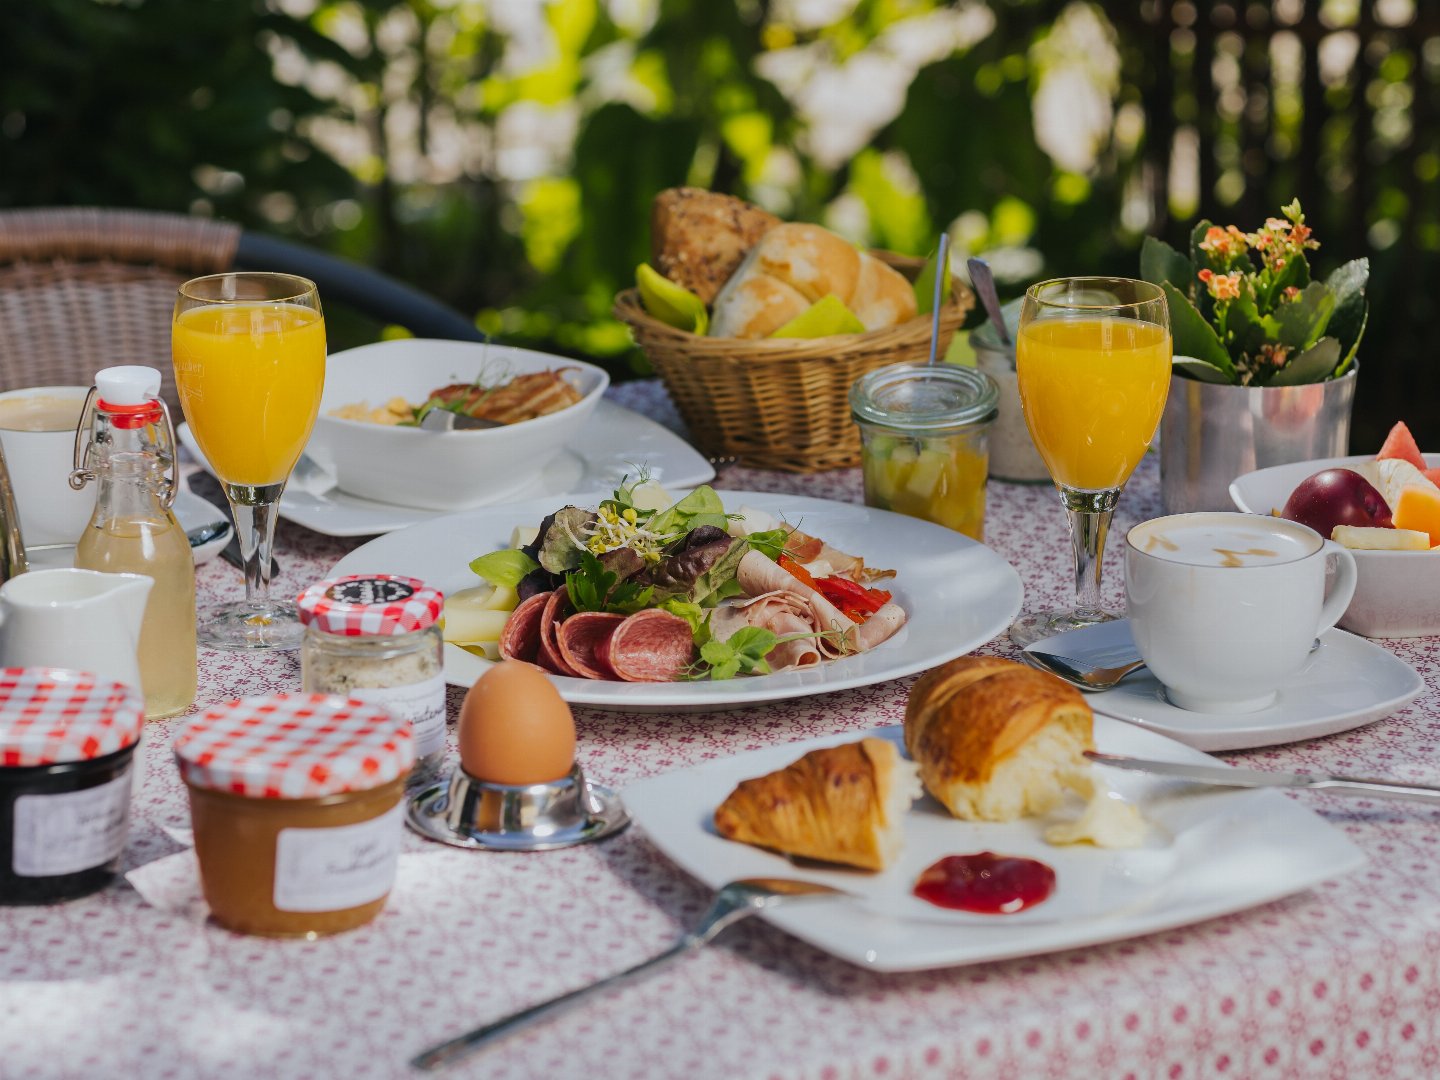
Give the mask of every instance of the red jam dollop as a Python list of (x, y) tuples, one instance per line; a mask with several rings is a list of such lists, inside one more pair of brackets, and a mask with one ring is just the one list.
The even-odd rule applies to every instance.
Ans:
[(1055, 871), (1045, 863), (1030, 858), (982, 852), (974, 854), (948, 856), (936, 862), (921, 873), (913, 890), (914, 895), (939, 907), (986, 914), (1013, 914), (1043, 902), (1053, 894), (1056, 884)]

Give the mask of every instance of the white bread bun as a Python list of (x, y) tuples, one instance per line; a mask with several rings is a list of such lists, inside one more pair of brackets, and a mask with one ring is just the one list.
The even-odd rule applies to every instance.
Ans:
[(769, 229), (758, 241), (715, 298), (710, 329), (711, 336), (755, 339), (767, 337), (825, 296), (833, 294), (855, 313), (867, 330), (882, 329), (914, 317), (917, 307), (911, 285), (900, 273), (821, 226), (789, 222)]
[(1090, 764), (1082, 752), (1094, 748), (1092, 712), (1080, 693), (1054, 676), (995, 657), (963, 657), (926, 673), (913, 687), (907, 705), (904, 726), (905, 745), (918, 766), (925, 788), (955, 816), (969, 820), (1009, 821), (1025, 815), (1046, 814), (1057, 806), (1069, 787), (1089, 788)]

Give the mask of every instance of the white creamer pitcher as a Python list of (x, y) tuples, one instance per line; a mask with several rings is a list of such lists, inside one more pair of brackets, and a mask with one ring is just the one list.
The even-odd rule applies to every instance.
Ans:
[(20, 574), (0, 586), (0, 667), (52, 666), (90, 672), (100, 680), (113, 680), (141, 690), (137, 652), (142, 621), (153, 579), (142, 575), (106, 573), (79, 569), (47, 569)]

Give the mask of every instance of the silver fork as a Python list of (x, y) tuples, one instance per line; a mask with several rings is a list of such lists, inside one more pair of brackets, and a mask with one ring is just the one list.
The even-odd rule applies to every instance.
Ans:
[(457, 1060), (489, 1044), (537, 1023), (562, 1015), (597, 993), (625, 985), (705, 945), (730, 925), (750, 915), (798, 898), (851, 895), (839, 889), (812, 882), (774, 878), (742, 879), (725, 885), (717, 893), (710, 907), (695, 927), (683, 935), (667, 950), (624, 971), (516, 1012), (435, 1046), (413, 1058), (411, 1065), (430, 1072)]

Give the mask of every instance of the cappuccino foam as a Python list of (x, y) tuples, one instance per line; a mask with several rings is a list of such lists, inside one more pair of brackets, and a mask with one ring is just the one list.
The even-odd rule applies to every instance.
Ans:
[(1268, 524), (1267, 519), (1257, 518), (1257, 526), (1238, 526), (1233, 523), (1185, 522), (1169, 517), (1134, 530), (1130, 542), (1141, 552), (1169, 561), (1191, 565), (1230, 568), (1265, 566), (1293, 562), (1313, 554), (1319, 548), (1316, 539), (1308, 534)]

